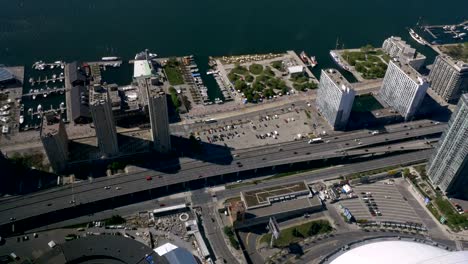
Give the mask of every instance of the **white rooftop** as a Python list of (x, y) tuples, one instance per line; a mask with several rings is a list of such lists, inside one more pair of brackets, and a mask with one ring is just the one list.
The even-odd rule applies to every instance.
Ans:
[(304, 66), (298, 65), (296, 66), (294, 66), (288, 67), (288, 71), (290, 74), (297, 73), (302, 73), (304, 70)]
[(147, 60), (135, 60), (134, 63), (134, 77), (143, 77), (150, 76), (151, 74), (151, 69), (149, 64)]
[(433, 246), (415, 242), (401, 241), (382, 241), (363, 245), (352, 249), (341, 255), (331, 262), (331, 264), (373, 264), (377, 263), (382, 264), (436, 264), (445, 264), (468, 263), (468, 251), (456, 252), (452, 252)]

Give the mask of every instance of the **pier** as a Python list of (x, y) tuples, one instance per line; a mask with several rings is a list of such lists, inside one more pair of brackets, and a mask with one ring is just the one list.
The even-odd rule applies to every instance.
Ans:
[(318, 83), (318, 81), (316, 77), (313, 74), (309, 68), (299, 57), (294, 51), (290, 50), (286, 52), (293, 58), (295, 59), (295, 61), (299, 63), (298, 65), (304, 66), (304, 68), (309, 77), (313, 79), (315, 83)]
[(40, 79), (35, 80), (31, 78), (29, 81), (32, 85), (34, 85), (42, 83), (47, 83), (51, 82), (53, 83), (57, 81), (62, 82), (66, 78), (62, 75), (59, 76), (54, 78), (47, 78), (47, 77), (44, 79), (38, 78)]
[(106, 70), (106, 67), (119, 67), (122, 65), (123, 61), (121, 60), (116, 60), (114, 61), (98, 61), (84, 62), (84, 64), (86, 64), (90, 66), (96, 66), (103, 67), (104, 70)]
[(61, 92), (63, 93), (68, 90), (67, 89), (63, 87), (64, 88), (49, 89), (45, 89), (40, 91), (29, 93), (23, 94), (23, 96), (30, 96), (48, 94), (53, 93), (57, 93)]

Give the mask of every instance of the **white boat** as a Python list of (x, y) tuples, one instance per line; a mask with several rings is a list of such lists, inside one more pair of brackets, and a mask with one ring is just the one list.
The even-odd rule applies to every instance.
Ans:
[(50, 64), (50, 69), (54, 69), (55, 67), (56, 66), (52, 64), (51, 66)]
[(19, 121), (19, 122), (21, 125), (24, 121), (24, 116), (21, 115)]
[(107, 57), (102, 57), (101, 60), (104, 61), (112, 61), (119, 60), (119, 57), (111, 56)]
[(37, 107), (37, 111), (40, 112), (42, 111), (42, 106), (40, 103)]
[(29, 80), (30, 83), (33, 83), (34, 82), (34, 78), (31, 77)]
[(410, 36), (417, 42), (422, 45), (427, 45), (427, 42), (421, 37), (412, 29), (410, 27), (409, 32)]
[(63, 64), (61, 64), (60, 67), (62, 69), (64, 69), (65, 65)]
[(48, 94), (47, 92), (45, 93), (43, 93), (43, 97), (46, 98)]
[(310, 64), (312, 68), (316, 66), (317, 66), (318, 63), (315, 56), (311, 56), (310, 60)]
[(32, 99), (35, 100), (36, 99), (36, 95), (34, 95), (36, 94), (32, 95)]
[(28, 110), (28, 113), (32, 113), (33, 111), (32, 107), (31, 109), (30, 107)]
[(218, 74), (219, 72), (219, 70), (209, 70), (211, 71), (207, 71), (207, 75), (209, 75)]
[(61, 102), (59, 106), (61, 108), (59, 109), (64, 109), (65, 107), (65, 106), (64, 102)]
[(338, 55), (338, 54), (333, 51), (330, 51), (330, 54), (332, 58), (339, 67), (347, 71), (349, 71), (349, 67), (343, 63)]

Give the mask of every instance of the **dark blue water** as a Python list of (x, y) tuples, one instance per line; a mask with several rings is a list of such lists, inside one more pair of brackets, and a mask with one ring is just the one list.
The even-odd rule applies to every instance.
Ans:
[[(420, 46), (411, 40), (405, 28), (415, 25), (421, 16), (420, 24), (439, 24), (458, 23), (468, 16), (468, 1), (458, 0), (437, 1), (433, 0), (366, 0), (352, 1), (346, 0), (324, 1), (302, 0), (290, 1), (268, 0), (242, 0), (227, 2), (211, 0), (196, 1), (188, 0), (141, 0), (137, 1), (119, 0), (64, 0), (0, 0), (0, 63), (11, 65), (30, 65), (33, 61), (78, 60), (95, 60), (101, 57), (115, 55), (131, 60), (137, 52), (147, 48), (163, 57), (193, 54), (206, 61), (208, 56), (254, 53), (283, 52), (287, 50), (306, 51), (311, 55), (316, 55), (320, 66), (313, 71), (318, 74), (320, 67), (334, 67), (327, 52), (334, 47), (338, 36), (346, 48), (359, 47), (368, 43), (379, 47), (384, 39), (392, 35), (400, 35), (432, 59), (433, 55), (429, 49)], [(130, 80), (130, 76), (118, 76), (119, 80)]]

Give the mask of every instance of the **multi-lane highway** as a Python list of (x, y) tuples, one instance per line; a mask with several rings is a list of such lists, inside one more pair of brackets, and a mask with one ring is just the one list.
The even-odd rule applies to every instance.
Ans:
[[(95, 179), (91, 182), (84, 182), (52, 189), (28, 195), (6, 199), (0, 201), (0, 224), (5, 224), (13, 220), (19, 220), (67, 208), (82, 204), (86, 204), (114, 197), (157, 188), (220, 175), (226, 175), (237, 172), (300, 162), (328, 157), (334, 157), (355, 151), (360, 151), (364, 154), (375, 152), (380, 152), (384, 150), (374, 150), (382, 147), (370, 145), (381, 144), (389, 144), (396, 141), (407, 140), (417, 137), (423, 137), (438, 134), (444, 130), (446, 124), (434, 124), (427, 121), (423, 121), (387, 127), (387, 132), (376, 135), (370, 135), (368, 131), (360, 131), (341, 135), (337, 137), (323, 137), (324, 143), (316, 144), (307, 144), (307, 141), (297, 141), (237, 151), (233, 153), (215, 153), (204, 161), (197, 161), (185, 159), (181, 160), (181, 169), (176, 173), (170, 174), (151, 170), (112, 178)], [(150, 181), (146, 180), (147, 175), (154, 178)], [(76, 203), (70, 203), (73, 199)], [(105, 189), (108, 185), (111, 188)]]

